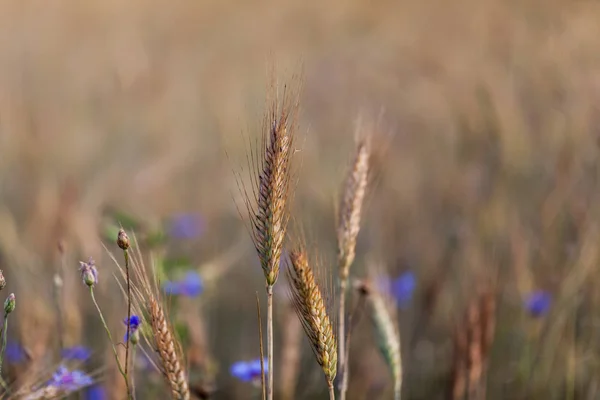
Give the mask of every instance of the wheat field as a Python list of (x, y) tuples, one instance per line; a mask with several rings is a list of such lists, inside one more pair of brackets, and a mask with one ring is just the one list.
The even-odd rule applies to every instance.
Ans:
[[(261, 255), (276, 267), (278, 250), (257, 244), (246, 202), (264, 182), (250, 179), (264, 157), (260, 141), (269, 135), (264, 120), (283, 87), (301, 76), (292, 155), (297, 168), (290, 179), (289, 226), (281, 255), (286, 258), (301, 234), (322, 275), (319, 285), (335, 332), (326, 339), (350, 355), (324, 376), (303, 330), (311, 320), (298, 320), (286, 272), (273, 284), (273, 383), (275, 399), (326, 399), (331, 376), (338, 392), (347, 365), (347, 399), (394, 399), (423, 399), (600, 399), (600, 294), (595, 285), (600, 279), (600, 3), (588, 0), (486, 0), (314, 1), (106, 0), (0, 1), (0, 267), (6, 280), (0, 299), (14, 292), (17, 306), (10, 313), (5, 358), (0, 363), (4, 398), (52, 398), (47, 381), (60, 366), (83, 371), (89, 379), (71, 398), (122, 400), (128, 392), (105, 329), (112, 333), (117, 359), (126, 360), (128, 309), (124, 254), (115, 241), (121, 225), (132, 239), (132, 266), (158, 276), (133, 275), (134, 313), (142, 317), (140, 345), (132, 345), (129, 378), (137, 399), (193, 398), (262, 399), (260, 375), (242, 375), (234, 366), (261, 358), (260, 335), (267, 358), (267, 299)], [(368, 181), (354, 238), (339, 239), (347, 172), (352, 171), (357, 139), (364, 130), (373, 135)], [(162, 352), (153, 348), (152, 328), (175, 343), (166, 363), (176, 364), (177, 391), (163, 377)], [(341, 254), (351, 254), (343, 330), (340, 334), (338, 270)], [(371, 284), (386, 277), (394, 282), (389, 313), (378, 313)], [(67, 356), (64, 350), (81, 346), (90, 354), (85, 357)], [(102, 324), (89, 292), (93, 291), (107, 323)], [(151, 326), (153, 308), (165, 328)], [(349, 253), (339, 252), (342, 242), (355, 248)], [(259, 333), (256, 298), (263, 318)]]

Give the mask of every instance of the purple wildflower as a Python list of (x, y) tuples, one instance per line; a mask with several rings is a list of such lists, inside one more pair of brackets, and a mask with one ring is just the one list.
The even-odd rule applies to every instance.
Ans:
[[(260, 359), (256, 359), (249, 361), (240, 361), (235, 363), (230, 367), (230, 371), (231, 375), (237, 378), (243, 382), (254, 382), (261, 379), (261, 366)], [(268, 371), (267, 359), (264, 360), (265, 375)]]
[(173, 295), (180, 295), (190, 297), (195, 297), (199, 295), (203, 292), (204, 286), (201, 276), (197, 272), (193, 271), (189, 271), (181, 280), (177, 281), (166, 281), (163, 287), (166, 294)]
[(204, 230), (204, 221), (200, 215), (191, 213), (180, 213), (182, 214), (177, 214), (172, 217), (169, 223), (169, 234), (172, 238), (179, 239), (194, 239), (200, 236)]
[(107, 397), (105, 389), (100, 385), (95, 385), (88, 387), (86, 390), (83, 398), (86, 400), (103, 400), (107, 399)]
[(27, 359), (27, 354), (23, 346), (15, 342), (9, 342), (5, 349), (5, 356), (7, 361), (11, 363), (21, 363)]
[(412, 298), (416, 285), (416, 278), (413, 272), (407, 271), (395, 279), (391, 282), (390, 287), (391, 294), (394, 298), (400, 308), (405, 308), (410, 302)]
[(551, 306), (552, 302), (552, 297), (550, 293), (546, 291), (541, 290), (537, 290), (529, 294), (525, 300), (524, 305), (526, 309), (532, 317), (540, 317), (546, 314), (549, 310)]
[(63, 359), (70, 360), (86, 361), (91, 355), (91, 351), (87, 348), (83, 346), (75, 346), (63, 349), (61, 354)]
[(127, 326), (129, 326), (129, 332), (126, 331), (124, 338), (124, 340), (126, 343), (129, 339), (128, 333), (132, 334), (131, 335), (132, 341), (133, 342), (137, 343), (137, 339), (140, 337), (137, 335), (138, 329), (142, 321), (141, 320), (138, 315), (132, 315), (129, 319), (129, 324), (127, 319), (126, 318), (123, 322)]
[(83, 372), (78, 370), (69, 371), (66, 367), (60, 366), (57, 371), (53, 374), (52, 379), (48, 382), (48, 386), (56, 387), (59, 390), (67, 392), (73, 392), (90, 385), (93, 383), (92, 378)]

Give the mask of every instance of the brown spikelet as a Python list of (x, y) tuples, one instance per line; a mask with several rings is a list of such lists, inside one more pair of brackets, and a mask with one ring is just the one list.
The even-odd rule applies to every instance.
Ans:
[(293, 304), (319, 364), (323, 370), (329, 386), (331, 388), (337, 372), (337, 343), (333, 331), (333, 327), (328, 315), (323, 297), (312, 270), (309, 265), (306, 252), (301, 248), (290, 252), (291, 265), (287, 269), (291, 291), (291, 295)]
[(272, 100), (264, 120), (263, 133), (261, 144), (251, 150), (249, 157), (250, 168), (256, 175), (252, 177), (252, 188), (249, 192), (242, 183), (241, 187), (244, 197), (244, 201), (250, 217), (250, 232), (266, 278), (267, 285), (271, 286), (276, 282), (279, 272), (279, 264), (289, 219), (288, 205), (292, 192), (292, 157), (295, 151), (294, 144), (294, 138), (297, 127), (298, 103), (298, 91), (292, 91), (289, 86), (284, 86), (281, 101), (277, 96)]
[(174, 399), (181, 400), (188, 400), (190, 396), (188, 385), (185, 373), (180, 360), (180, 354), (169, 325), (166, 320), (161, 306), (152, 296), (148, 302), (148, 308), (150, 312), (152, 329), (156, 342), (162, 365)]
[(462, 323), (455, 329), (454, 338), (454, 352), (450, 394), (449, 399), (462, 399), (477, 400), (485, 398), (485, 375), (489, 353), (493, 340), (495, 321), (495, 299), (491, 290), (481, 290), (479, 294), (468, 304), (467, 311)]
[(348, 277), (350, 267), (354, 259), (355, 255), (356, 239), (359, 232), (362, 207), (366, 192), (369, 168), (370, 148), (370, 140), (368, 135), (358, 138), (355, 152), (351, 168), (348, 173), (345, 183), (339, 211), (337, 232), (338, 248), (338, 261), (340, 278), (344, 280)]

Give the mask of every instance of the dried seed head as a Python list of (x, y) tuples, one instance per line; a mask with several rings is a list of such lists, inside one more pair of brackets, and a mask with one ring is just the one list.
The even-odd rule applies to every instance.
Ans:
[(2, 270), (0, 270), (0, 290), (2, 290), (6, 285), (6, 281)]
[(150, 298), (148, 302), (148, 308), (150, 312), (152, 328), (163, 368), (174, 399), (181, 400), (189, 400), (190, 394), (181, 356), (178, 346), (178, 342), (174, 340), (172, 329), (165, 317), (162, 307), (155, 298)]
[(121, 228), (118, 233), (117, 240), (117, 246), (123, 250), (128, 250), (130, 246), (130, 241), (128, 237), (128, 236), (123, 228)]
[(360, 222), (363, 202), (365, 197), (368, 178), (369, 167), (370, 147), (369, 137), (368, 136), (358, 141), (356, 148), (352, 166), (347, 175), (342, 196), (338, 219), (337, 237), (338, 241), (338, 255), (339, 275), (342, 280), (346, 280), (349, 274), (350, 266), (354, 260), (355, 254), (356, 241), (360, 228)]
[(243, 183), (239, 183), (250, 218), (250, 231), (268, 286), (273, 286), (278, 279), (280, 260), (289, 219), (289, 203), (293, 194), (292, 175), (292, 159), (295, 151), (294, 144), (294, 139), (297, 127), (298, 105), (298, 93), (291, 91), (289, 87), (284, 87), (282, 99), (275, 98), (270, 105), (265, 117), (263, 129), (263, 135), (259, 148), (252, 149), (249, 155), (249, 168), (255, 172), (252, 178), (253, 189), (246, 189)]
[(14, 310), (16, 306), (16, 299), (14, 293), (11, 293), (6, 299), (4, 304), (4, 308), (5, 314), (9, 314), (14, 311)]
[(312, 270), (309, 265), (306, 254), (303, 249), (290, 252), (291, 266), (287, 267), (293, 304), (319, 364), (323, 370), (329, 385), (333, 384), (337, 369), (337, 343), (331, 322), (328, 316), (323, 297)]

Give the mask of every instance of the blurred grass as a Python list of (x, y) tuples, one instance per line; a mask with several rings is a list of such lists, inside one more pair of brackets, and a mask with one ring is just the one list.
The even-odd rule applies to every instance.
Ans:
[[(393, 135), (385, 158), (378, 160), (381, 177), (369, 203), (365, 227), (359, 238), (357, 273), (368, 252), (381, 252), (394, 272), (412, 267), (420, 278), (415, 306), (401, 314), (406, 398), (436, 398), (442, 389), (433, 383), (447, 371), (452, 320), (459, 315), (478, 276), (494, 277), (500, 290), (497, 336), (489, 374), (488, 398), (597, 398), (599, 345), (596, 337), (598, 302), (598, 160), (600, 81), (600, 5), (595, 1), (529, 0), (519, 2), (494, 0), (341, 2), (285, 1), (118, 1), (26, 0), (0, 3), (0, 248), (10, 290), (18, 294), (21, 316), (16, 318), (23, 340), (41, 357), (52, 339), (51, 282), (57, 240), (65, 238), (68, 250), (69, 342), (86, 341), (100, 351), (104, 338), (87, 337), (86, 319), (81, 320), (78, 304), (86, 304), (75, 271), (77, 261), (91, 255), (107, 266), (100, 269), (104, 304), (115, 308), (121, 305), (98, 235), (106, 208), (125, 210), (151, 225), (179, 210), (199, 211), (207, 218), (207, 232), (201, 240), (180, 250), (199, 265), (235, 245), (243, 228), (231, 198), (238, 195), (231, 169), (245, 163), (243, 132), (253, 136), (259, 127), (270, 63), (274, 63), (281, 79), (303, 66), (305, 77), (302, 123), (306, 138), (296, 216), (309, 224), (321, 241), (323, 254), (334, 249), (333, 204), (352, 144), (353, 125), (360, 112), (383, 114), (381, 128)], [(253, 292), (262, 289), (259, 269), (248, 238), (247, 251), (203, 303), (210, 351), (221, 368), (218, 398), (244, 398), (245, 389), (226, 376), (229, 362), (258, 355)], [(367, 330), (357, 332), (350, 398), (362, 398), (386, 381), (383, 363), (361, 337)], [(532, 321), (521, 310), (521, 296), (539, 286), (555, 294), (556, 303), (541, 332), (530, 334)], [(523, 375), (516, 372), (526, 347), (540, 353), (540, 361)], [(422, 304), (427, 287), (440, 280), (438, 299), (429, 309)], [(302, 387), (320, 389), (318, 378), (305, 362), (301, 377), (316, 383)], [(575, 386), (568, 389), (567, 361), (574, 358)], [(115, 312), (114, 327), (119, 328), (120, 314)]]

